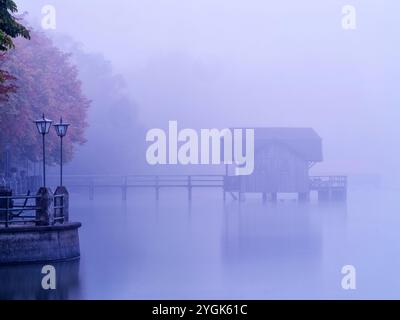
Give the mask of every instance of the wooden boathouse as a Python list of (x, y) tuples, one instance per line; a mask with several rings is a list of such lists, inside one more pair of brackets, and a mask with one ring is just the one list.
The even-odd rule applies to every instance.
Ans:
[(320, 177), (309, 177), (310, 168), (323, 160), (322, 147), (322, 138), (311, 128), (254, 128), (255, 142), (254, 170), (251, 175), (243, 176), (237, 176), (233, 174), (235, 165), (226, 166), (226, 174), (224, 188), (226, 192), (237, 192), (240, 198), (247, 193), (261, 193), (264, 200), (276, 201), (279, 193), (297, 193), (299, 201), (307, 201), (312, 190), (317, 190), (319, 200), (346, 200), (347, 178), (342, 176)]

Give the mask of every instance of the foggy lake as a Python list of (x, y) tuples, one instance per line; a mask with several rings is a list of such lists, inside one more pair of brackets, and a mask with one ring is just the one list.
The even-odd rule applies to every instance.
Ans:
[[(71, 192), (71, 220), (83, 222), (80, 231), (81, 260), (53, 264), (57, 271), (57, 291), (41, 290), (42, 264), (0, 267), (0, 298), (79, 299), (275, 299), (314, 298), (318, 299), (397, 298), (400, 287), (399, 218), (400, 201), (397, 190), (383, 189), (367, 186), (350, 185), (347, 204), (327, 204), (315, 202), (301, 204), (289, 198), (273, 203), (262, 204), (260, 197), (247, 195), (245, 202), (239, 203), (228, 197), (224, 205), (221, 192), (209, 190), (194, 190), (191, 205), (184, 190), (163, 190), (157, 203), (151, 190), (131, 190), (125, 203), (118, 191), (96, 191), (94, 200), (89, 200), (87, 189)], [(354, 265), (357, 271), (357, 290), (343, 290), (341, 286), (343, 265)]]
[[(335, 1), (309, 1), (120, 0), (116, 6), (105, 0), (71, 1), (1, 1), (0, 10), (0, 72), (0, 229), (0, 300), (27, 299), (224, 299), (400, 299), (400, 152), (397, 148), (400, 135), (400, 77), (398, 28), (400, 1), (355, 1), (354, 5)], [(45, 264), (56, 267), (56, 290), (50, 290), (42, 285)], [(346, 270), (354, 268), (354, 288), (345, 288)], [(61, 262), (6, 265), (18, 261), (51, 261), (65, 259)], [(54, 198), (46, 187), (59, 191)]]

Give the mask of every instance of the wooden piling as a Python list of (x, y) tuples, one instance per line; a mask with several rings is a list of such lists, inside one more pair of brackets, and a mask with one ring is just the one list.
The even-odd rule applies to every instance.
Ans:
[(122, 200), (125, 201), (127, 200), (127, 178), (125, 175), (124, 179), (124, 183), (122, 187)]
[(156, 197), (156, 201), (159, 201), (159, 176), (156, 176), (155, 179), (155, 185)]
[(94, 200), (94, 181), (92, 180), (90, 181), (89, 190), (89, 200)]
[(265, 203), (267, 202), (267, 194), (268, 193), (264, 192), (262, 194), (262, 202)]
[(188, 200), (191, 201), (192, 201), (192, 178), (189, 174), (188, 179)]

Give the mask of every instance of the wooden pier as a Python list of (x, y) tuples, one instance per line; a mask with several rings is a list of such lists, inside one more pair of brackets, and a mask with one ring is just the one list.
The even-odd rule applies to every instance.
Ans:
[(318, 191), (318, 201), (347, 201), (347, 176), (310, 176), (310, 191)]
[[(81, 188), (86, 189), (90, 200), (95, 199), (95, 191), (101, 189), (114, 189), (121, 190), (121, 196), (123, 201), (127, 200), (128, 189), (154, 189), (155, 195), (155, 199), (159, 200), (161, 190), (175, 188), (187, 190), (187, 197), (189, 201), (192, 201), (194, 189), (211, 188), (220, 190), (224, 202), (228, 193), (234, 200), (243, 201), (245, 192), (241, 187), (235, 185), (233, 189), (229, 182), (234, 177), (223, 175), (138, 175), (116, 176), (94, 176), (68, 175), (64, 177), (65, 184), (71, 189)], [(310, 191), (317, 191), (319, 201), (346, 201), (347, 195), (347, 176), (310, 176)], [(299, 194), (299, 201), (309, 199), (309, 194)], [(277, 197), (277, 193), (270, 192), (269, 200), (276, 201)], [(265, 191), (262, 195), (265, 202), (268, 199)]]

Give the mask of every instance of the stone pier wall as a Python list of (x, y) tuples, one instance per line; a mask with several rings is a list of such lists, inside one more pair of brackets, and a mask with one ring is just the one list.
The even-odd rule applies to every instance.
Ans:
[(7, 228), (0, 228), (0, 264), (4, 264), (30, 262), (35, 262), (58, 261), (75, 259), (80, 257), (80, 251), (78, 230), (82, 224), (78, 223), (68, 223), (51, 226), (22, 226)]

